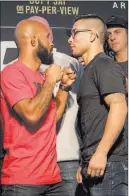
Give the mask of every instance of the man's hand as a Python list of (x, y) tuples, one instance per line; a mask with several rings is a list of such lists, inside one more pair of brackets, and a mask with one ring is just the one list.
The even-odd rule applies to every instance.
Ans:
[(53, 64), (49, 66), (48, 69), (45, 70), (46, 79), (47, 78), (51, 80), (51, 81), (58, 82), (62, 79), (63, 73), (63, 71), (60, 66)]
[(71, 68), (64, 68), (63, 72), (64, 70), (64, 73), (61, 81), (62, 85), (67, 86), (73, 85), (72, 84), (75, 80), (76, 79), (76, 75), (72, 70)]
[(104, 152), (95, 152), (91, 158), (89, 162), (87, 173), (88, 175), (92, 177), (96, 177), (97, 175), (97, 177), (102, 176), (104, 175), (105, 167), (106, 169), (107, 159), (107, 154)]
[(82, 178), (81, 171), (81, 167), (79, 167), (76, 174), (76, 178), (78, 183), (82, 183)]

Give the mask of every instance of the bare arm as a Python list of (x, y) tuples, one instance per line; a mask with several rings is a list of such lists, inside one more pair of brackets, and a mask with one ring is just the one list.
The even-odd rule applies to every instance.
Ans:
[[(57, 110), (57, 121), (59, 121), (62, 116), (65, 109), (66, 104), (68, 96), (68, 92), (64, 90), (60, 89), (59, 89), (56, 96)], [(76, 74), (73, 72), (71, 68), (65, 68), (64, 71), (63, 78), (62, 76), (61, 84), (66, 87), (67, 86), (71, 86), (73, 82), (74, 82), (76, 78)]]
[(49, 105), (50, 101), (52, 97), (53, 90), (55, 85), (55, 82), (51, 82), (50, 80), (46, 80), (44, 84), (44, 85), (41, 90), (34, 98), (30, 99), (25, 99), (17, 103), (14, 107), (14, 109), (25, 122), (30, 124), (31, 125), (32, 125), (38, 122), (42, 116), (43, 117), (45, 115)]
[(64, 91), (63, 92), (60, 88), (57, 93), (56, 99), (57, 109), (57, 113), (56, 118), (57, 116), (57, 121), (59, 121), (62, 116), (65, 109), (66, 104), (68, 96), (68, 92)]
[(52, 97), (53, 90), (57, 81), (59, 81), (62, 77), (63, 73), (59, 66), (55, 65), (52, 65), (51, 67), (50, 65), (46, 72), (46, 80), (41, 90), (36, 96), (31, 99), (25, 99), (21, 101), (18, 102), (14, 107), (14, 109), (25, 122), (30, 125), (35, 125), (41, 118), (41, 117), (45, 116), (47, 110), (49, 106), (50, 101)]
[(96, 150), (96, 151), (91, 158), (88, 166), (88, 170), (87, 173), (93, 177), (96, 176), (102, 176), (106, 167), (107, 161), (107, 155), (113, 145), (117, 139), (122, 129), (125, 122), (126, 117), (127, 113), (127, 106), (124, 94), (116, 93), (106, 96), (104, 100), (109, 107), (109, 111), (105, 128), (103, 136)]
[(104, 132), (104, 134), (98, 146), (97, 151), (105, 152), (107, 154), (118, 137), (124, 125), (127, 113), (127, 106), (125, 96), (124, 94), (116, 93), (114, 94), (113, 94), (106, 96), (104, 100), (109, 107), (110, 108)]

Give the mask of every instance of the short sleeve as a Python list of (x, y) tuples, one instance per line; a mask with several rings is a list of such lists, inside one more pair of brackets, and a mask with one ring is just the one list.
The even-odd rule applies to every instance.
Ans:
[(108, 59), (101, 59), (103, 60), (99, 60), (97, 67), (96, 65), (95, 74), (96, 84), (98, 88), (101, 95), (116, 93), (121, 93), (125, 94), (125, 78), (123, 73), (119, 65), (112, 60)]
[(31, 98), (32, 98), (33, 95), (32, 94), (31, 89), (27, 83), (27, 82), (23, 73), (19, 70), (15, 68), (10, 68), (6, 67), (2, 72), (1, 77), (2, 81), (1, 82), (2, 92), (4, 96), (4, 97), (10, 106), (13, 107), (15, 104), (24, 99)]

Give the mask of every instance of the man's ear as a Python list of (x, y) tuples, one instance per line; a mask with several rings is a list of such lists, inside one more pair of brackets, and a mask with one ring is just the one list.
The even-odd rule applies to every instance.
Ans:
[(37, 39), (34, 35), (31, 39), (31, 44), (34, 48), (37, 44)]
[(96, 38), (97, 33), (94, 31), (92, 31), (90, 35), (90, 42), (94, 42)]

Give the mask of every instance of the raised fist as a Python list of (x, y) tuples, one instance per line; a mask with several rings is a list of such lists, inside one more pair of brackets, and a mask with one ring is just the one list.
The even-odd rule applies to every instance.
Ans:
[(71, 68), (64, 68), (63, 73), (64, 71), (63, 76), (61, 80), (61, 84), (65, 86), (69, 86), (72, 85), (72, 84), (75, 80), (76, 79), (76, 75)]
[(45, 70), (46, 79), (47, 78), (48, 78), (53, 81), (55, 82), (59, 82), (62, 78), (63, 74), (63, 71), (60, 66), (56, 65), (57, 64), (54, 64), (50, 65), (48, 69)]

